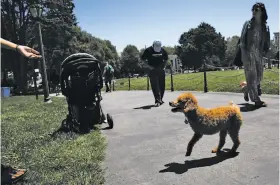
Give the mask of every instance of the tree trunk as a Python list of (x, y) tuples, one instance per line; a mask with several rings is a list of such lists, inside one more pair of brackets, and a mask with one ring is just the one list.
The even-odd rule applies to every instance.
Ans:
[(21, 91), (25, 94), (27, 92), (28, 88), (27, 78), (28, 66), (28, 60), (21, 56), (20, 59), (20, 81), (19, 86)]

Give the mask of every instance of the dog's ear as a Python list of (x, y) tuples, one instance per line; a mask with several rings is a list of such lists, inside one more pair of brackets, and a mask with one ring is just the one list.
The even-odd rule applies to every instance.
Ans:
[(184, 108), (184, 112), (187, 112), (195, 109), (196, 107), (193, 101), (189, 100), (187, 101), (186, 102)]

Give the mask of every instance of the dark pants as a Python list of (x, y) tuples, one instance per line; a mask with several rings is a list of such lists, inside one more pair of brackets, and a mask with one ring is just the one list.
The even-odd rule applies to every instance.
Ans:
[(162, 69), (154, 69), (149, 72), (149, 76), (152, 89), (155, 100), (155, 103), (159, 103), (161, 102), (164, 95), (165, 89), (165, 71)]
[(111, 92), (111, 87), (112, 78), (107, 78), (109, 79), (105, 79), (106, 91), (106, 92), (110, 92), (109, 91)]

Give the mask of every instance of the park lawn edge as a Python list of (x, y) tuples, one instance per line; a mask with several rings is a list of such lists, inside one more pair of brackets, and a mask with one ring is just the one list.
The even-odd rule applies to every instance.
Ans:
[(18, 96), (20, 97), (2, 98), (1, 105), (1, 137), (2, 145), (1, 150), (2, 154), (1, 159), (3, 164), (11, 165), (16, 167), (28, 169), (29, 172), (25, 179), (23, 184), (89, 184), (104, 184), (105, 180), (105, 171), (103, 164), (105, 157), (105, 152), (107, 145), (106, 139), (99, 129), (91, 132), (90, 134), (78, 135), (73, 133), (67, 134), (61, 134), (56, 137), (52, 137), (49, 135), (59, 128), (62, 120), (66, 118), (67, 112), (67, 105), (65, 98), (57, 97), (53, 97), (51, 105), (43, 103), (43, 97), (39, 95), (39, 99), (37, 102), (34, 96)]

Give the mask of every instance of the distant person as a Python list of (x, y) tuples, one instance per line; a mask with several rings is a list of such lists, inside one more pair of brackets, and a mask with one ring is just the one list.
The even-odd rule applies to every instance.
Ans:
[[(8, 166), (1, 164), (1, 184), (11, 184), (20, 180), (23, 178), (27, 171), (26, 169), (17, 169), (10, 166)], [(4, 48), (17, 51), (18, 52), (23, 56), (29, 58), (41, 58), (41, 56), (39, 54), (39, 52), (29, 47), (15, 44), (11, 42), (1, 38), (1, 47)]]
[(244, 97), (245, 101), (249, 101), (249, 97), (253, 103), (254, 102), (256, 107), (267, 106), (265, 102), (261, 101), (260, 97), (262, 93), (261, 89), (260, 84), (263, 78), (264, 66), (263, 58), (270, 49), (270, 33), (269, 28), (267, 24), (267, 20), (268, 18), (265, 6), (263, 3), (255, 3), (252, 8), (252, 18), (244, 23), (239, 43), (239, 51), (235, 59), (234, 63), (242, 63), (244, 67), (245, 75), (246, 80), (247, 84), (246, 90), (244, 92)]
[(154, 41), (152, 46), (151, 46), (146, 49), (141, 57), (142, 60), (145, 61), (149, 69), (149, 76), (152, 89), (155, 100), (155, 107), (157, 107), (163, 104), (163, 98), (165, 90), (165, 67), (168, 59), (168, 55), (166, 51), (162, 48), (162, 45), (160, 41)]
[(103, 74), (106, 87), (106, 92), (111, 92), (111, 84), (114, 74), (114, 70), (112, 66), (108, 64), (110, 63), (106, 62), (106, 64), (104, 68)]

